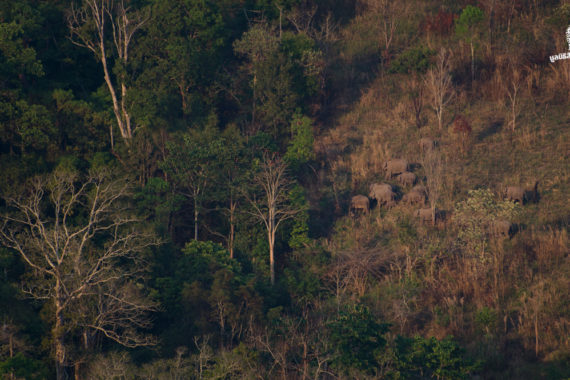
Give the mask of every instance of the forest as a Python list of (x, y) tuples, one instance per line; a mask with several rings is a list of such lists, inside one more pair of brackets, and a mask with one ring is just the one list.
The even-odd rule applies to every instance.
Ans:
[(0, 2), (0, 376), (4, 379), (562, 379), (570, 379), (570, 253), (568, 235), (570, 220), (570, 1), (564, 0), (9, 0)]

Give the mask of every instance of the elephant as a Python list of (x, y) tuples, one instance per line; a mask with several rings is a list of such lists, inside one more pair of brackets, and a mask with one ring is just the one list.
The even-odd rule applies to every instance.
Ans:
[(381, 184), (372, 184), (370, 187), (370, 191), (369, 198), (377, 200), (379, 206), (384, 205), (391, 208), (395, 203), (395, 194), (393, 190), (391, 185), (383, 183)]
[(419, 193), (427, 197), (427, 188), (423, 185), (419, 184), (419, 185), (414, 186), (411, 191), (414, 191)]
[(504, 192), (506, 200), (514, 201), (516, 204), (517, 200), (521, 205), (524, 204), (525, 195), (525, 191), (522, 187), (518, 186), (509, 186), (507, 187), (506, 187)]
[(427, 152), (432, 150), (436, 148), (437, 144), (438, 143), (434, 140), (430, 138), (424, 137), (425, 138), (421, 138), (419, 142), (420, 148), (422, 152)]
[(499, 219), (492, 222), (490, 226), (490, 234), (495, 237), (501, 238), (505, 238), (509, 237), (510, 238), (514, 232), (514, 225), (510, 221), (503, 219)]
[(426, 195), (427, 191), (426, 191), (424, 186), (423, 185), (419, 185), (414, 187), (411, 191), (404, 195), (402, 199), (403, 202), (411, 205), (416, 204), (420, 204), (424, 207), (426, 200)]
[(369, 211), (369, 207), (370, 203), (369, 198), (364, 195), (356, 195), (352, 197), (350, 205), (350, 212), (352, 216), (356, 215), (357, 211), (362, 211), (366, 215)]
[(386, 161), (383, 166), (383, 168), (386, 172), (386, 178), (389, 179), (393, 177), (391, 176), (398, 174), (408, 171), (409, 166), (408, 162), (404, 159), (393, 159)]
[(407, 171), (402, 173), (397, 176), (397, 179), (400, 184), (404, 186), (413, 186), (417, 180), (417, 176), (413, 173)]
[[(415, 216), (419, 218), (421, 223), (425, 222), (428, 222), (432, 224), (434, 224), (434, 220), (431, 208), (424, 208), (416, 210)], [(436, 215), (438, 211), (436, 209)]]

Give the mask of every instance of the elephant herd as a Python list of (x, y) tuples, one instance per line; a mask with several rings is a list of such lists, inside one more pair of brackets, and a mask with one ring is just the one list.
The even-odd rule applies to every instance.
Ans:
[[(402, 202), (409, 205), (425, 206), (428, 196), (428, 192), (425, 186), (417, 184), (418, 178), (416, 174), (411, 171), (411, 166), (406, 159), (398, 158), (387, 160), (382, 167), (385, 173), (386, 179), (390, 180), (394, 178), (399, 185), (405, 188), (411, 188), (411, 190), (401, 198)], [(391, 184), (385, 183), (373, 183), (370, 187), (370, 191), (368, 197), (361, 195), (356, 195), (352, 198), (350, 206), (350, 214), (354, 215), (359, 212), (364, 213), (369, 213), (371, 200), (376, 201), (378, 206), (389, 208), (395, 206), (398, 198), (395, 188)], [(438, 146), (437, 142), (429, 138), (425, 137), (420, 139), (419, 145), (420, 150), (425, 153), (434, 149)]]
[[(411, 170), (411, 166), (406, 159), (399, 158), (389, 160), (384, 163), (383, 168), (387, 180), (395, 179), (403, 188), (410, 188), (408, 192), (401, 197), (401, 202), (408, 205), (422, 207), (415, 211), (414, 215), (422, 222), (434, 224), (437, 219), (445, 221), (449, 219), (449, 213), (442, 210), (434, 210), (425, 207), (428, 199), (428, 192), (426, 186), (417, 183), (419, 178)], [(350, 213), (353, 217), (358, 213), (368, 214), (372, 201), (376, 200), (378, 207), (392, 208), (398, 199), (396, 189), (389, 183), (374, 183), (370, 185), (369, 195), (356, 195), (352, 197), (350, 205)], [(532, 189), (525, 189), (519, 186), (509, 186), (504, 189), (501, 195), (505, 199), (522, 205), (530, 201), (538, 202), (538, 180)], [(502, 238), (511, 237), (517, 231), (517, 226), (507, 220), (500, 219), (493, 222), (489, 228), (489, 235)], [(422, 138), (419, 142), (420, 149), (423, 153), (437, 148), (437, 142), (428, 138)]]
[[(419, 205), (424, 206), (427, 198), (427, 189), (422, 184), (417, 184), (418, 178), (414, 173), (410, 171), (411, 166), (406, 159), (392, 159), (384, 162), (383, 169), (388, 180), (394, 178), (403, 187), (412, 188), (409, 192), (403, 196), (402, 202), (411, 205)], [(360, 212), (365, 214), (369, 212), (371, 200), (376, 201), (378, 206), (389, 208), (395, 206), (398, 198), (396, 190), (391, 184), (385, 183), (374, 183), (370, 185), (369, 196), (361, 195), (356, 195), (352, 198), (350, 206), (350, 211), (352, 215)]]

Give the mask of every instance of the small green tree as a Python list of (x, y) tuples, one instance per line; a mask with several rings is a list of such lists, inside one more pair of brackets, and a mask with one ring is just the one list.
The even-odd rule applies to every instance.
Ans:
[(334, 348), (336, 346), (337, 356), (334, 362), (339, 369), (345, 370), (349, 368), (354, 368), (365, 371), (370, 372), (379, 366), (378, 360), (386, 344), (386, 340), (383, 335), (389, 330), (389, 324), (378, 323), (367, 307), (362, 305), (355, 305), (340, 312), (337, 318), (330, 323), (329, 326), (331, 333), (330, 339)]
[(471, 81), (474, 82), (474, 70), (475, 72), (474, 55), (475, 46), (483, 31), (484, 25), (483, 21), (485, 17), (483, 12), (480, 8), (468, 5), (462, 12), (456, 23), (456, 34), (461, 38), (465, 38), (469, 42), (471, 55)]
[(470, 190), (468, 198), (464, 201), (458, 203), (455, 208), (454, 217), (459, 228), (458, 241), (461, 246), (470, 253), (478, 256), (480, 260), (484, 262), (488, 260), (486, 253), (488, 248), (489, 236), (489, 232), (495, 222), (502, 220), (511, 221), (519, 212), (519, 206), (512, 202), (506, 201), (497, 201), (495, 195), (488, 189), (479, 189), (477, 190)]
[(301, 165), (305, 164), (315, 157), (313, 149), (314, 137), (311, 119), (297, 112), (293, 117), (291, 124), (291, 140), (284, 156), (284, 159), (293, 170), (299, 169)]
[(468, 378), (469, 374), (477, 368), (477, 365), (464, 357), (464, 350), (454, 341), (452, 337), (447, 337), (442, 340), (438, 340), (433, 337), (428, 339), (420, 336), (409, 338), (399, 336), (396, 340), (396, 355), (400, 374), (404, 374), (404, 378), (425, 378), (448, 379), (464, 379)]

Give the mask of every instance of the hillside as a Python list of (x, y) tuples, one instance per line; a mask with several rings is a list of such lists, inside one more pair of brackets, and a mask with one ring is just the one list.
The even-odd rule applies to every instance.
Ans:
[(70, 1), (25, 0), (0, 4), (0, 377), (8, 379), (413, 379), (566, 379), (570, 377), (570, 204), (570, 59), (564, 59), (569, 47), (570, 5), (567, 1), (220, 0)]

